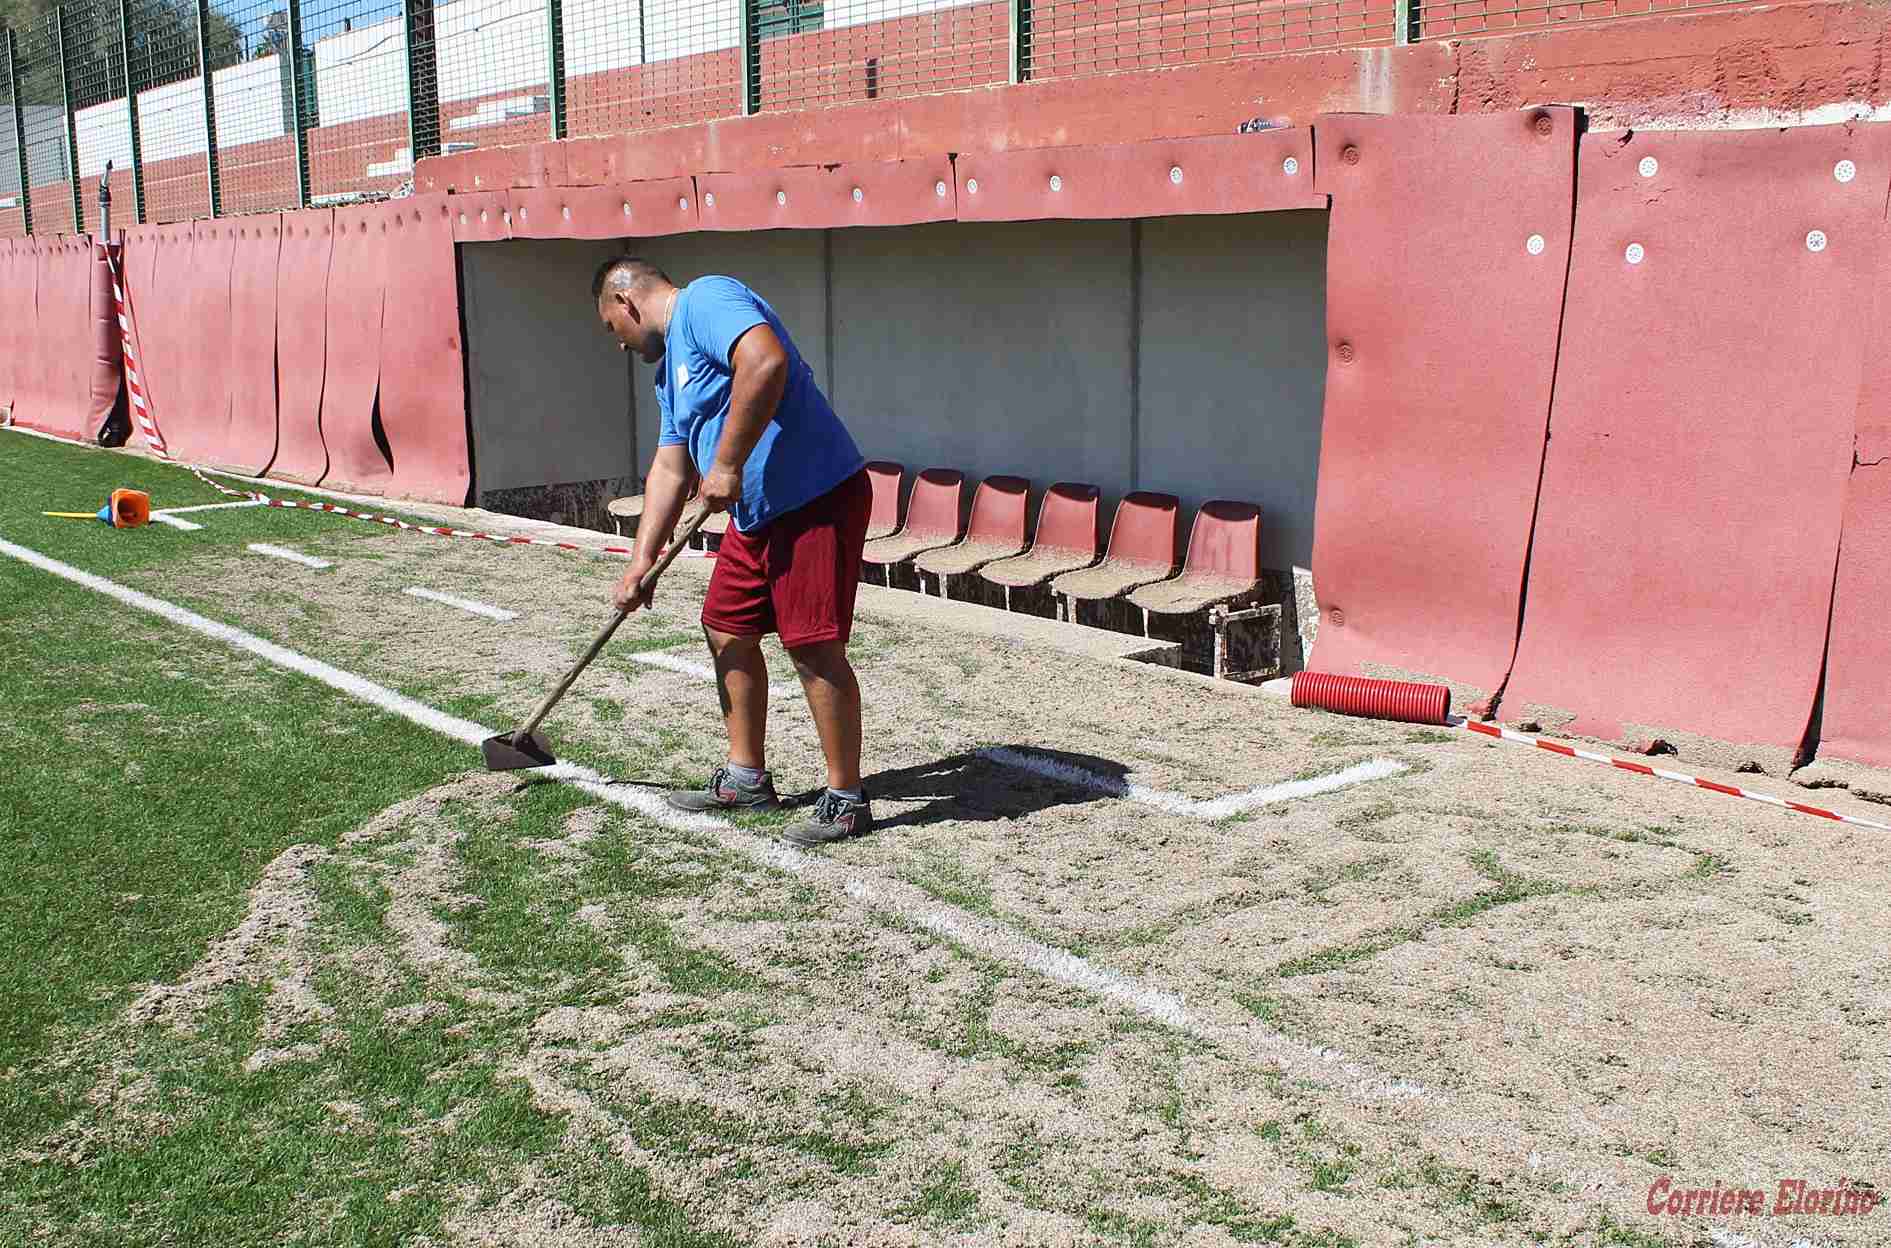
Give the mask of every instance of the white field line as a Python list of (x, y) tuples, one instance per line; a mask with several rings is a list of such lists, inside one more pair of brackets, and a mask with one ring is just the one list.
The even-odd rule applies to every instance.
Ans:
[[(740, 830), (713, 816), (675, 811), (660, 796), (645, 789), (615, 785), (597, 771), (574, 764), (562, 763), (536, 770), (539, 776), (562, 781), (666, 828), (706, 835), (727, 851), (804, 878), (987, 956), (1103, 997), (1140, 1014), (1324, 1085), (1376, 1100), (1431, 1101), (1436, 1096), (1417, 1083), (1391, 1078), (1350, 1060), (1336, 1050), (1296, 1041), (1255, 1021), (1229, 1025), (1193, 1015), (1179, 999), (1075, 955), (1030, 940), (1001, 923), (946, 906), (913, 885), (896, 880), (868, 879), (855, 869)], [(473, 748), (493, 734), (489, 729), (421, 703), (347, 671), (0, 538), (0, 553), (314, 680)]]
[(204, 504), (162, 509), (162, 513), (154, 512), (154, 518), (156, 514), (174, 515), (228, 509), (257, 507), (263, 505), (259, 500), (241, 500), (243, 501)]
[[(659, 653), (638, 653), (630, 656), (632, 662), (714, 681), (716, 674), (710, 665), (676, 656)], [(770, 694), (772, 698), (792, 698), (800, 691), (793, 687), (770, 684)]]
[(1212, 799), (1194, 799), (1180, 793), (1138, 785), (1056, 760), (1005, 747), (994, 747), (980, 751), (981, 756), (1002, 765), (1027, 771), (1109, 796), (1130, 800), (1175, 814), (1206, 820), (1218, 819), (1276, 803), (1310, 797), (1409, 771), (1407, 764), (1384, 758), (1372, 759), (1322, 776), (1270, 785)]
[(163, 524), (182, 531), (201, 531), (203, 526), (190, 521), (178, 518), (166, 512), (160, 511), (154, 511), (150, 518), (152, 522)]
[(247, 549), (252, 552), (292, 562), (314, 569), (321, 570), (330, 568), (334, 565), (328, 561), (279, 546), (266, 543), (249, 543)]
[(439, 603), (494, 620), (503, 622), (518, 619), (518, 613), (484, 603), (420, 587), (409, 587), (403, 591), (406, 595)]

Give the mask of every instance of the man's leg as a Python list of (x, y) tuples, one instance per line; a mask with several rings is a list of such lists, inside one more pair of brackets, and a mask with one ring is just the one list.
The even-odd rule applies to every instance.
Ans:
[[(768, 673), (758, 637), (730, 635), (706, 626), (704, 630), (715, 665), (719, 697), (728, 740), (730, 764), (765, 772), (765, 739), (768, 696)], [(858, 696), (856, 691), (855, 704), (856, 744), (858, 739)]]
[[(833, 641), (801, 646), (791, 651), (817, 730), (826, 761), (828, 789), (844, 792), (858, 792), (861, 784), (860, 768), (862, 731), (861, 696), (858, 683), (847, 657), (845, 642)], [(735, 732), (731, 729), (732, 751)]]

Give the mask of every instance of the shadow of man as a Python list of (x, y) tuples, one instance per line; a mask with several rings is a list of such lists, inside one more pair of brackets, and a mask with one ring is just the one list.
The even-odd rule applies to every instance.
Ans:
[[(979, 822), (1016, 819), (1050, 808), (1081, 805), (1122, 796), (1128, 789), (1126, 765), (1087, 754), (1013, 745), (961, 752), (930, 763), (878, 772), (863, 778), (864, 791), (873, 802), (923, 803), (910, 809), (875, 811), (874, 833), (950, 820)], [(1085, 775), (1067, 778), (997, 761), (991, 754), (1025, 756), (1052, 772), (1073, 769)], [(789, 807), (812, 804), (823, 790), (819, 788), (783, 799)]]

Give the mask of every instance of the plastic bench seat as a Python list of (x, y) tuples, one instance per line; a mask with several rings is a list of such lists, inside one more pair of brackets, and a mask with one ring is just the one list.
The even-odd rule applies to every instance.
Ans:
[(1139, 491), (1125, 496), (1119, 505), (1113, 522), (1108, 554), (1097, 566), (1061, 574), (1051, 583), (1053, 591), (1075, 600), (1093, 601), (1119, 597), (1138, 587), (1169, 578), (1175, 571), (1174, 556), (1179, 507), (1178, 499), (1170, 495)]
[(1034, 587), (1064, 573), (1088, 568), (1098, 559), (1098, 526), (1099, 492), (1096, 486), (1079, 483), (1056, 483), (1046, 491), (1040, 507), (1036, 537), (1029, 552), (989, 563), (978, 571), (989, 582), (1012, 589)]
[(862, 556), (864, 562), (879, 565), (896, 565), (924, 552), (953, 544), (960, 536), (959, 520), (964, 478), (957, 470), (934, 468), (922, 471), (915, 480), (908, 499), (906, 523), (898, 533), (868, 542)]
[(893, 535), (899, 528), (899, 490), (904, 474), (904, 465), (885, 461), (872, 461), (865, 466), (872, 489), (872, 505), (866, 540), (871, 541)]
[(1141, 587), (1130, 594), (1131, 603), (1158, 614), (1186, 614), (1258, 593), (1263, 585), (1259, 551), (1261, 512), (1253, 505), (1225, 500), (1214, 500), (1203, 503), (1193, 523), (1185, 566), (1180, 576)]
[(1019, 554), (1026, 549), (1026, 517), (1030, 482), (1022, 477), (996, 476), (983, 480), (975, 492), (967, 535), (962, 542), (925, 552), (916, 557), (915, 566), (922, 571), (943, 577), (969, 574), (998, 559)]

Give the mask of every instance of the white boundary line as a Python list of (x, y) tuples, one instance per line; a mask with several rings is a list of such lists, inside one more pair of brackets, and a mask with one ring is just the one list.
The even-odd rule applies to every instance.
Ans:
[(189, 532), (202, 530), (204, 526), (193, 522), (176, 517), (164, 511), (154, 511), (150, 518), (152, 522), (163, 524), (181, 531)]
[(484, 603), (420, 587), (409, 587), (402, 592), (408, 596), (436, 602), (493, 620), (502, 622), (518, 619), (518, 613)]
[(1000, 765), (1023, 770), (1105, 795), (1130, 800), (1175, 814), (1206, 820), (1219, 819), (1268, 805), (1327, 793), (1362, 783), (1385, 778), (1410, 770), (1407, 764), (1392, 759), (1377, 758), (1311, 779), (1279, 783), (1213, 799), (1194, 799), (1183, 794), (1130, 783), (1060, 761), (1006, 747), (994, 747), (980, 751), (981, 756)]
[(194, 505), (162, 509), (161, 513), (154, 512), (154, 516), (158, 514), (174, 515), (226, 509), (249, 508), (263, 505), (259, 500), (243, 500), (241, 501)]
[(292, 562), (317, 570), (324, 570), (333, 567), (331, 562), (282, 547), (266, 543), (249, 543), (247, 549), (252, 552)]
[[(993, 959), (1026, 968), (1055, 981), (1101, 996), (1137, 1013), (1323, 1085), (1348, 1090), (1366, 1099), (1403, 1101), (1436, 1099), (1424, 1086), (1383, 1075), (1329, 1048), (1296, 1041), (1257, 1022), (1221, 1023), (1196, 1015), (1177, 997), (1065, 951), (1033, 941), (1000, 922), (943, 905), (913, 885), (897, 880), (869, 879), (854, 868), (771, 841), (762, 841), (718, 818), (676, 811), (652, 791), (611, 784), (606, 776), (579, 765), (562, 763), (536, 770), (535, 775), (563, 782), (669, 829), (708, 835), (724, 850), (812, 881)], [(304, 676), (473, 748), (493, 734), (487, 728), (437, 709), (334, 666), (0, 538), (0, 553)]]

